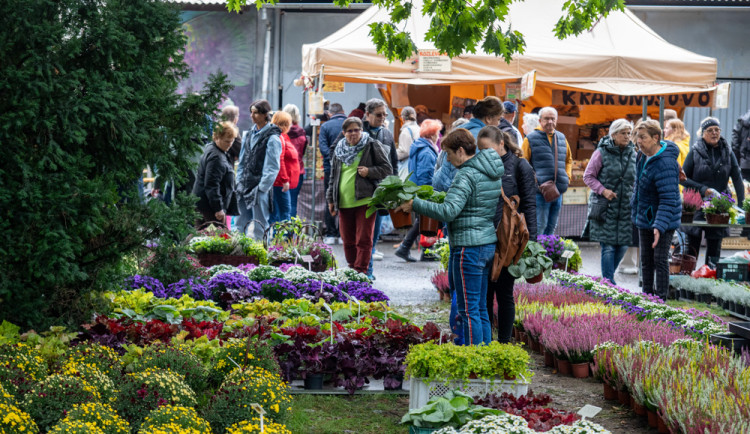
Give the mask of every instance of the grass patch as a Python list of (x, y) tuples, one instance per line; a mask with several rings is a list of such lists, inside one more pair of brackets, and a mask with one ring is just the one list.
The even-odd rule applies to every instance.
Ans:
[(403, 434), (408, 428), (399, 424), (402, 417), (408, 411), (409, 401), (408, 396), (396, 395), (294, 395), (291, 414), (287, 422), (287, 427), (294, 433), (352, 433)]

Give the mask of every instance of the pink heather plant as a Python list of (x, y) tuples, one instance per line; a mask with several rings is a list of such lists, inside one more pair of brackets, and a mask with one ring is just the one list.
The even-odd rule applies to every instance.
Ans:
[(514, 291), (514, 298), (517, 303), (530, 303), (534, 302), (547, 303), (551, 303), (556, 307), (563, 305), (567, 305), (598, 301), (597, 299), (581, 291), (574, 288), (566, 287), (556, 284), (533, 284), (523, 283), (515, 286)]
[(693, 189), (685, 189), (683, 193), (683, 197), (682, 206), (683, 212), (689, 213), (693, 213), (702, 208), (703, 202), (701, 195), (699, 192)]

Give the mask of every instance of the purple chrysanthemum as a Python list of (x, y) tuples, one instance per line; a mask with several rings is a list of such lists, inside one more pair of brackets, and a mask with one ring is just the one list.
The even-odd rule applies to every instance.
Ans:
[(143, 288), (147, 291), (154, 293), (155, 296), (163, 298), (167, 297), (164, 285), (157, 279), (149, 276), (139, 275), (135, 275), (125, 280), (125, 285), (127, 289), (135, 290), (136, 289)]

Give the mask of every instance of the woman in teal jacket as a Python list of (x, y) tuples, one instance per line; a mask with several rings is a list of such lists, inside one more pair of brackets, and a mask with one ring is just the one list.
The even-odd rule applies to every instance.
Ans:
[(442, 148), (446, 153), (448, 161), (459, 169), (447, 193), (444, 203), (440, 204), (418, 199), (403, 204), (398, 208), (408, 213), (412, 211), (447, 223), (451, 250), (452, 278), (456, 289), (459, 314), (462, 320), (464, 343), (475, 345), (491, 343), (491, 328), (486, 303), (487, 283), (497, 240), (493, 220), (498, 199), (501, 193), (501, 178), (504, 172), (504, 166), (497, 152), (491, 149), (477, 152), (476, 142), (471, 133), (464, 129), (455, 129), (442, 140)]

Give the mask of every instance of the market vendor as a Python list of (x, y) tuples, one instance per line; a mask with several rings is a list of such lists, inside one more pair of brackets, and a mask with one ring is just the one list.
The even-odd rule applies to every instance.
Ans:
[[(689, 188), (699, 191), (705, 200), (721, 193), (729, 193), (728, 182), (731, 176), (734, 187), (738, 205), (744, 201), (744, 186), (739, 165), (733, 152), (725, 138), (721, 136), (720, 121), (714, 117), (707, 117), (701, 123), (699, 132), (700, 137), (695, 143), (686, 157), (683, 169), (688, 178), (681, 183), (685, 188)], [(698, 256), (701, 243), (704, 233), (707, 241), (705, 260), (706, 265), (710, 262), (710, 258), (720, 258), (722, 239), (728, 235), (728, 228), (703, 228), (692, 226), (684, 228), (688, 238), (688, 249), (687, 254)], [(699, 210), (695, 215), (694, 220), (705, 220), (703, 212)]]

